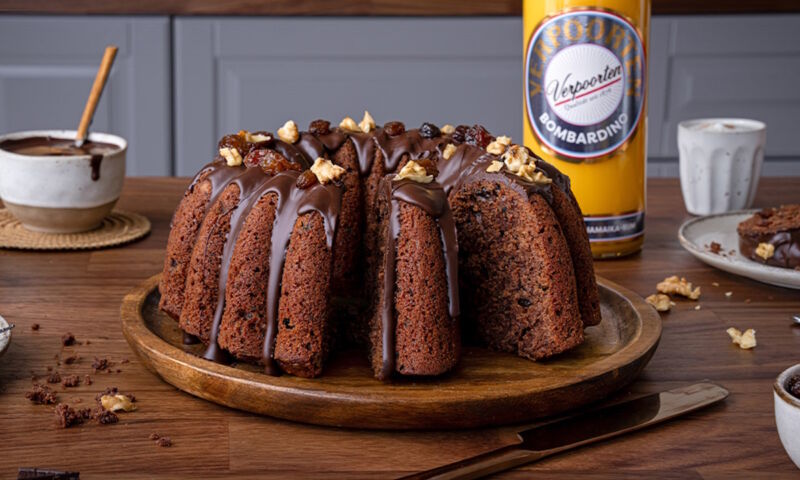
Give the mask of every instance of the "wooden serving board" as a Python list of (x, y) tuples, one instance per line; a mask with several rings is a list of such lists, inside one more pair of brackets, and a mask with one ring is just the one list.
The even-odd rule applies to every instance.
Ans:
[(195, 356), (203, 351), (203, 345), (184, 345), (176, 322), (158, 310), (159, 295), (157, 286), (160, 274), (147, 280), (125, 297), (121, 309), (124, 336), (144, 364), (167, 382), (188, 393), (229, 407), (289, 420), (322, 425), (362, 428), (397, 429), (434, 429), (463, 428), (516, 423), (556, 414), (602, 399), (634, 380), (654, 353), (661, 335), (661, 323), (658, 313), (636, 294), (602, 278), (598, 278), (603, 321), (600, 325), (586, 329), (586, 341), (578, 348), (547, 361), (533, 362), (512, 355), (475, 347), (465, 347), (459, 366), (447, 375), (434, 378), (401, 378), (385, 383), (374, 379), (365, 354), (357, 351), (334, 352), (320, 378), (306, 379), (287, 375), (274, 377), (262, 373), (258, 367), (244, 364), (229, 366), (211, 362)]

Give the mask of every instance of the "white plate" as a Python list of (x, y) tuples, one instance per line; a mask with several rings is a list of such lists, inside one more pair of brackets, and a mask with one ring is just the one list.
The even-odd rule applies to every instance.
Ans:
[[(800, 289), (800, 271), (761, 264), (751, 260), (741, 255), (738, 246), (738, 235), (736, 229), (740, 222), (750, 217), (756, 210), (741, 211), (705, 216), (687, 220), (680, 228), (678, 234), (681, 245), (694, 256), (705, 263), (722, 270), (773, 285), (796, 289)], [(712, 241), (718, 242), (721, 246), (720, 254), (711, 253), (708, 248)]]
[[(0, 334), (0, 358), (4, 354), (8, 347), (10, 343), (11, 337), (11, 330), (10, 330)], [(4, 318), (0, 315), (0, 329), (8, 327), (9, 325)]]

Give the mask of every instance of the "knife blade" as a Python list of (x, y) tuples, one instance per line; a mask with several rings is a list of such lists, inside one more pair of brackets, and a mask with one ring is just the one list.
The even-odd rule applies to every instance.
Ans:
[(519, 432), (520, 442), (464, 460), (402, 478), (406, 480), (415, 479), (458, 479), (462, 480), (479, 478), (525, 464), (575, 448), (614, 437), (654, 425), (692, 411), (705, 407), (725, 399), (730, 393), (725, 389), (708, 381), (696, 384), (645, 396), (632, 400), (589, 411)]

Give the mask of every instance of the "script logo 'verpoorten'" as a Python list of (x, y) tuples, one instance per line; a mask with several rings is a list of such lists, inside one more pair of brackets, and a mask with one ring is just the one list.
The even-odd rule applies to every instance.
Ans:
[(613, 152), (625, 143), (636, 129), (642, 114), (645, 88), (645, 54), (641, 39), (636, 29), (627, 21), (621, 17), (605, 11), (581, 10), (569, 12), (546, 19), (533, 33), (527, 48), (525, 77), (528, 120), (540, 141), (547, 147), (563, 158), (579, 160), (603, 156)]

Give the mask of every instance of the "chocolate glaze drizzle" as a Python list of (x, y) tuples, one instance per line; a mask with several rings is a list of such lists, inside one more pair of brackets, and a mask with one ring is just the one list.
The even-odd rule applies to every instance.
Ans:
[[(404, 202), (419, 207), (436, 219), (441, 235), (448, 287), (448, 314), (456, 321), (460, 315), (457, 274), (458, 252), (456, 229), (447, 199), (449, 192), (463, 181), (485, 178), (495, 181), (502, 178), (525, 191), (528, 195), (539, 194), (552, 203), (551, 184), (542, 185), (531, 183), (506, 171), (489, 174), (485, 169), (497, 157), (476, 146), (465, 144), (458, 145), (455, 154), (446, 161), (441, 156), (446, 145), (452, 142), (452, 137), (445, 135), (433, 138), (423, 138), (417, 130), (409, 130), (401, 135), (390, 136), (380, 127), (368, 133), (347, 132), (337, 128), (321, 136), (304, 131), (294, 145), (275, 139), (255, 145), (252, 148), (271, 148), (307, 170), (317, 157), (330, 157), (349, 139), (355, 148), (361, 176), (367, 176), (372, 170), (376, 155), (380, 151), (386, 172), (394, 172), (404, 157), (414, 161), (423, 158), (437, 158), (439, 174), (436, 182), (425, 185), (406, 180), (394, 182), (387, 176), (381, 183), (379, 194), (386, 195), (389, 203), (389, 232), (384, 259), (384, 284), (381, 317), (382, 327), (383, 363), (379, 378), (389, 378), (396, 368), (396, 322), (394, 311), (396, 240), (399, 234), (399, 203)], [(229, 231), (223, 249), (219, 279), (218, 299), (212, 323), (211, 342), (202, 357), (217, 362), (225, 361), (226, 355), (216, 342), (224, 308), (228, 270), (238, 235), (250, 211), (265, 194), (277, 194), (278, 204), (271, 243), (267, 301), (267, 329), (262, 350), (266, 373), (275, 375), (280, 373), (273, 359), (273, 350), (278, 328), (277, 319), (280, 288), (287, 246), (296, 220), (300, 215), (313, 211), (320, 213), (324, 220), (328, 248), (333, 248), (341, 202), (342, 189), (336, 185), (317, 185), (307, 190), (300, 190), (294, 185), (300, 172), (288, 171), (271, 176), (264, 174), (260, 168), (230, 167), (219, 158), (198, 172), (189, 189), (201, 181), (210, 181), (211, 193), (207, 208), (214, 204), (228, 185), (235, 184), (239, 187), (239, 202), (231, 214)], [(536, 168), (554, 181), (552, 185), (569, 192), (569, 179), (550, 164), (537, 160)]]
[(460, 314), (457, 273), (458, 261), (458, 248), (455, 224), (444, 189), (439, 183), (422, 184), (407, 180), (393, 181), (394, 174), (380, 182), (381, 195), (385, 195), (389, 205), (389, 232), (386, 239), (384, 259), (384, 281), (381, 313), (382, 331), (382, 368), (378, 375), (379, 379), (388, 379), (396, 368), (396, 323), (394, 302), (396, 266), (396, 242), (400, 232), (399, 203), (404, 202), (419, 207), (435, 219), (439, 226), (445, 263), (448, 289), (448, 314), (456, 323)]

